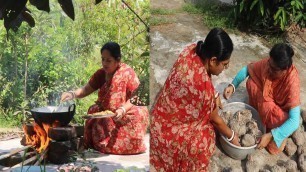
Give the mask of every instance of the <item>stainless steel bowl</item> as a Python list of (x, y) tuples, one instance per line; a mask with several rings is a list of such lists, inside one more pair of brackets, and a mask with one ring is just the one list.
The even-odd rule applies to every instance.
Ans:
[[(228, 141), (225, 137), (226, 136), (221, 135), (221, 137), (219, 138), (221, 145), (223, 149), (228, 155), (234, 159), (241, 160), (245, 159), (246, 158), (248, 154), (250, 154), (254, 152), (257, 146), (257, 144), (254, 145), (249, 147), (240, 147), (233, 144)], [(252, 116), (252, 118), (256, 120), (258, 127), (264, 135), (265, 132), (266, 134), (266, 130), (264, 125), (261, 121), (260, 117), (256, 109), (255, 109), (249, 105), (241, 102), (233, 102), (225, 105), (224, 106), (222, 111), (229, 111), (233, 114), (240, 110), (246, 109), (251, 110)]]

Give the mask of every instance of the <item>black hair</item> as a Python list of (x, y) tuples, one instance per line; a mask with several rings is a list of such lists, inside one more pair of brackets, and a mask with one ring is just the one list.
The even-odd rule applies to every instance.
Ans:
[(282, 70), (288, 69), (292, 64), (292, 57), (294, 56), (294, 52), (292, 48), (289, 44), (283, 43), (278, 43), (280, 44), (275, 44), (272, 48), (269, 54), (276, 66)]
[(204, 42), (202, 41), (198, 41), (197, 44), (196, 49), (196, 53), (202, 60), (207, 59), (211, 59), (212, 57), (216, 57), (218, 61), (223, 61), (229, 59), (233, 50), (233, 44), (231, 39), (229, 36), (223, 29), (219, 28), (213, 28), (208, 34)]
[(101, 55), (104, 50), (108, 50), (110, 53), (112, 57), (115, 57), (113, 58), (117, 61), (120, 61), (121, 57), (121, 53), (120, 46), (118, 43), (114, 42), (106, 42), (108, 43), (104, 44), (100, 51)]

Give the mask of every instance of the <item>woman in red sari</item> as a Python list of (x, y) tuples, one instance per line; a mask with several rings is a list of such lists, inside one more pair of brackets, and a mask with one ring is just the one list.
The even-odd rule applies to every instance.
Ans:
[(133, 69), (126, 64), (120, 62), (121, 57), (120, 46), (116, 43), (112, 42), (108, 42), (101, 48), (102, 62), (103, 67), (95, 72), (87, 84), (83, 87), (73, 91), (63, 93), (61, 99), (65, 101), (75, 98), (82, 98), (98, 90), (98, 99), (94, 105), (89, 108), (88, 113), (89, 115), (93, 113), (108, 110), (112, 111), (117, 115), (112, 118), (90, 119), (86, 121), (85, 126), (84, 141), (86, 147), (95, 149), (103, 153), (118, 154), (136, 154), (145, 152), (144, 138), (148, 124), (148, 111), (146, 107), (142, 106), (135, 106), (129, 102), (133, 91), (137, 89), (139, 85), (139, 81)]
[(217, 96), (211, 80), (211, 75), (219, 75), (224, 69), (228, 67), (233, 47), (232, 41), (226, 32), (218, 28), (214, 28), (208, 34), (204, 42), (200, 41), (196, 44), (192, 44), (188, 46), (181, 52), (170, 73), (160, 94), (157, 99), (152, 111), (150, 127), (150, 157), (151, 171), (165, 172), (188, 171), (207, 171), (209, 159), (212, 155), (215, 148), (215, 132), (214, 127), (222, 134), (226, 136), (234, 144), (239, 145), (237, 136), (224, 122), (218, 114), (218, 109), (216, 103)]
[(249, 104), (258, 110), (262, 122), (266, 125), (267, 133), (263, 135), (257, 148), (261, 149), (266, 147), (271, 154), (277, 154), (283, 151), (286, 144), (286, 138), (290, 136), (299, 126), (300, 114), (300, 82), (297, 69), (295, 67), (292, 63), (292, 59), (294, 52), (292, 48), (287, 44), (282, 43), (274, 45), (270, 52), (270, 57), (248, 65), (240, 70), (233, 81), (224, 91), (224, 96), (227, 100), (234, 92), (235, 88), (237, 88), (242, 81), (249, 77), (246, 85), (249, 96)]

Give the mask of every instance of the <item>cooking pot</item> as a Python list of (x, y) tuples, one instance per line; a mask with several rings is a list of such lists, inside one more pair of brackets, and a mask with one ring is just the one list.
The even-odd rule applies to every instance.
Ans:
[(67, 126), (72, 119), (75, 113), (75, 104), (71, 104), (70, 106), (64, 106), (60, 107), (56, 106), (47, 106), (43, 107), (35, 108), (31, 110), (32, 115), (36, 123), (37, 123), (42, 126), (42, 123), (51, 125), (56, 121), (60, 122), (60, 126)]

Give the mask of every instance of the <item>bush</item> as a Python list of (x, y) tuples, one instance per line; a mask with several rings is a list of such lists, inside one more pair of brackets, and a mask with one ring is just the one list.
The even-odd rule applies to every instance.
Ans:
[(306, 26), (306, 0), (235, 0), (234, 3), (235, 7), (234, 11), (236, 20), (238, 25), (242, 26), (247, 27), (253, 30), (257, 30), (261, 32), (267, 32), (274, 33), (278, 32), (283, 31), (289, 26), (293, 24), (303, 28)]

